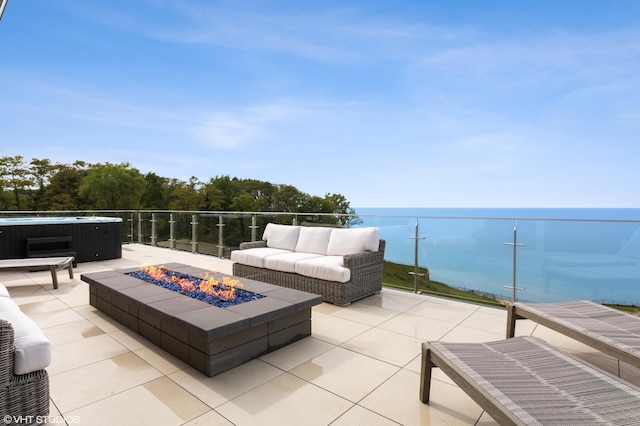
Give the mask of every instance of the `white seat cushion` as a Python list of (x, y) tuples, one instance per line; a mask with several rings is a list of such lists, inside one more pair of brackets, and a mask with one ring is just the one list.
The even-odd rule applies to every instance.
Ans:
[(343, 256), (320, 256), (312, 258), (298, 261), (295, 265), (295, 272), (302, 275), (319, 279), (344, 283), (349, 281), (351, 271), (347, 268), (343, 267)]
[(242, 250), (232, 250), (230, 259), (235, 262), (246, 265), (262, 268), (264, 268), (264, 262), (265, 258), (274, 255), (286, 253), (289, 253), (289, 251), (282, 249), (264, 247), (254, 248)]
[(281, 254), (265, 257), (264, 262), (265, 268), (278, 271), (295, 273), (295, 266), (298, 261), (317, 257), (321, 257), (321, 255), (310, 253), (302, 253), (293, 252), (289, 253)]
[(5, 297), (0, 297), (0, 312), (11, 311), (19, 311), (20, 309), (18, 305), (12, 299)]
[(267, 247), (294, 251), (296, 246), (300, 229), (300, 226), (284, 225), (268, 223), (263, 234), (263, 238), (266, 242)]
[(331, 228), (301, 227), (295, 251), (297, 252), (312, 253), (323, 255), (327, 255), (328, 244), (332, 230)]
[(378, 251), (379, 245), (379, 232), (377, 228), (353, 228), (349, 229), (333, 229), (329, 241), (327, 254), (331, 256), (338, 255), (344, 255), (358, 253), (368, 251), (373, 252)]
[(4, 285), (0, 284), (0, 297), (5, 297), (9, 298), (10, 296), (10, 295), (7, 289)]
[(19, 310), (17, 311), (8, 311), (0, 312), (0, 318), (4, 319), (11, 323), (14, 329), (14, 344), (15, 348), (14, 367), (14, 374), (20, 375), (43, 369), (49, 366), (51, 362), (51, 346), (44, 334), (34, 321)]

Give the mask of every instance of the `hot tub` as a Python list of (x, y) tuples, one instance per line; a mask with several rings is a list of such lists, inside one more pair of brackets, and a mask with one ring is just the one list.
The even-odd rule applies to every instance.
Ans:
[(20, 217), (0, 218), (0, 259), (53, 256), (74, 255), (77, 262), (85, 262), (121, 258), (122, 254), (121, 242), (122, 218), (85, 216), (87, 217)]

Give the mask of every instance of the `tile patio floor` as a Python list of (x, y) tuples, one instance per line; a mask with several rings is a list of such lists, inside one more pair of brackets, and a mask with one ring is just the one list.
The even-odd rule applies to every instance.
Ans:
[[(53, 361), (48, 370), (50, 376), (51, 410), (52, 423), (90, 425), (336, 425), (491, 425), (496, 423), (441, 372), (435, 369), (430, 405), (424, 405), (418, 400), (421, 342), (428, 340), (457, 341), (491, 341), (505, 338), (506, 310), (387, 289), (379, 294), (343, 308), (324, 303), (313, 308), (312, 336), (212, 378), (205, 376), (109, 318), (89, 305), (88, 285), (79, 279), (82, 273), (150, 264), (180, 262), (231, 275), (231, 262), (213, 257), (140, 245), (123, 245), (123, 258), (78, 264), (71, 281), (65, 271), (59, 271), (59, 289), (53, 291), (50, 272), (0, 272), (0, 279), (23, 310), (44, 330), (53, 347)], [(527, 321), (520, 321), (516, 334), (537, 336), (614, 374), (618, 368), (617, 361), (556, 333)], [(622, 364), (621, 377), (640, 385), (640, 370)]]

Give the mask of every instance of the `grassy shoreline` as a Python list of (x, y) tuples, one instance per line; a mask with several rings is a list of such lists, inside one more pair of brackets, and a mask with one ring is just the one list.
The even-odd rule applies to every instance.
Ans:
[[(433, 281), (428, 278), (428, 268), (418, 268), (417, 291), (424, 294), (428, 294), (450, 298), (468, 302), (477, 303), (498, 307), (504, 307), (507, 301), (499, 299), (494, 295), (468, 290), (457, 289), (447, 284), (437, 281)], [(407, 265), (384, 261), (383, 272), (383, 286), (394, 288), (405, 290), (414, 291), (414, 267)], [(640, 316), (640, 306), (633, 305), (605, 304), (607, 306), (638, 316)]]
[[(417, 279), (417, 291), (421, 293), (447, 297), (460, 300), (485, 304), (498, 307), (505, 306), (500, 300), (490, 295), (477, 292), (470, 290), (460, 290), (441, 282), (431, 280), (428, 276), (428, 272), (427, 268), (419, 268)], [(387, 261), (384, 261), (383, 272), (383, 286), (407, 290), (414, 291), (414, 267)]]

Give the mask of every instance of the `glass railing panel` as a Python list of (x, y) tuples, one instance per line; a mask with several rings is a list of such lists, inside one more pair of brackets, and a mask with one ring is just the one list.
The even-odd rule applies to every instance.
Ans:
[(197, 213), (197, 252), (200, 253), (218, 256), (219, 250), (218, 238), (219, 236), (219, 226), (220, 215), (207, 213)]
[[(460, 290), (491, 294), (497, 299), (512, 300), (514, 278), (516, 283), (516, 299), (539, 302), (584, 299), (610, 303), (640, 304), (640, 222), (628, 220), (574, 220), (420, 217), (390, 217), (361, 215), (365, 226), (379, 227), (381, 238), (387, 240), (385, 260), (406, 265), (414, 265), (415, 259), (416, 223), (418, 227), (418, 249), (417, 262), (421, 268), (428, 268), (431, 280), (438, 281)], [(514, 265), (514, 242), (517, 246)]]
[(420, 254), (422, 261), (428, 267), (431, 280), (438, 281), (460, 290), (474, 293), (501, 300), (512, 298), (513, 247), (504, 244), (513, 244), (513, 232), (514, 224), (512, 220), (503, 220), (466, 218), (427, 218), (420, 221), (425, 238)]
[(357, 225), (357, 220), (355, 220), (351, 217), (347, 215), (335, 215), (326, 213), (310, 214), (304, 214), (298, 213), (296, 216), (296, 223), (301, 226), (324, 227), (349, 227), (353, 225)]
[(517, 273), (527, 285), (526, 299), (538, 301), (556, 301), (586, 299), (607, 303), (640, 304), (640, 223), (631, 221), (583, 221), (537, 220), (531, 234), (523, 234), (521, 239), (529, 249), (519, 258)]
[(296, 216), (295, 214), (291, 214), (285, 213), (281, 214), (275, 213), (272, 214), (268, 213), (259, 213), (246, 216), (242, 225), (243, 229), (242, 233), (244, 240), (239, 242), (251, 241), (251, 225), (252, 227), (251, 217), (255, 217), (256, 227), (255, 232), (256, 240), (261, 240), (264, 233), (265, 228), (268, 223), (272, 223), (288, 225), (292, 225)]
[[(430, 279), (464, 291), (493, 295), (499, 299), (511, 300), (513, 296), (511, 285), (516, 280), (518, 300), (539, 301), (554, 301), (588, 299), (601, 302), (640, 305), (640, 222), (635, 217), (607, 220), (564, 218), (543, 219), (529, 218), (504, 219), (492, 217), (408, 216), (387, 216), (367, 213), (348, 218), (324, 214), (158, 211), (122, 211), (1, 212), (3, 217), (58, 216), (97, 216), (118, 217), (122, 219), (122, 241), (171, 247), (171, 216), (174, 222), (174, 249), (220, 256), (220, 216), (223, 220), (222, 257), (226, 258), (244, 241), (252, 241), (252, 232), (256, 239), (261, 239), (267, 223), (293, 224), (312, 226), (347, 223), (352, 227), (372, 226), (379, 229), (381, 238), (386, 240), (385, 261), (411, 267), (417, 264), (421, 273), (427, 267)], [(517, 243), (514, 276), (513, 242)], [(194, 213), (197, 222), (194, 248)], [(406, 281), (410, 283), (414, 278), (408, 275)]]
[(384, 216), (377, 216), (359, 215), (363, 223), (359, 225), (355, 225), (352, 227), (373, 227), (378, 228), (381, 239), (385, 239), (385, 260), (391, 262), (409, 265), (413, 265), (413, 258), (414, 248), (413, 241), (409, 238), (415, 234), (416, 217)]
[[(223, 258), (229, 258), (231, 251), (238, 249), (241, 243), (244, 242), (251, 241), (252, 236), (252, 221), (253, 215), (240, 213), (236, 214), (227, 214), (223, 215), (224, 225), (224, 253)], [(256, 239), (261, 239), (264, 229), (264, 228), (259, 225), (256, 217)]]
[(127, 244), (133, 242), (134, 230), (133, 226), (135, 214), (133, 212), (121, 211), (116, 211), (109, 214), (104, 214), (105, 216), (112, 217), (117, 217), (122, 219), (121, 240), (123, 244)]
[[(512, 249), (504, 244), (512, 241), (514, 222), (510, 220), (384, 216), (374, 216), (360, 215), (362, 226), (373, 226), (379, 229), (381, 238), (386, 240), (385, 261), (414, 267), (409, 271), (423, 273), (428, 269), (428, 278), (458, 290), (474, 295), (485, 295), (489, 298), (498, 299), (511, 298), (511, 290), (503, 287), (512, 283)], [(419, 281), (410, 275), (406, 280), (413, 281), (416, 288), (420, 289)], [(435, 284), (430, 291), (440, 292)]]
[(135, 235), (134, 242), (145, 244), (151, 244), (151, 224), (152, 212), (138, 212), (135, 225)]
[(192, 251), (192, 212), (174, 212), (174, 242), (176, 250), (188, 251)]
[[(172, 215), (168, 212), (154, 212), (151, 221), (155, 220), (155, 244), (160, 247), (169, 248), (171, 247), (171, 219)], [(151, 242), (154, 239), (150, 238)], [(153, 228), (153, 222), (152, 223), (152, 230)]]

